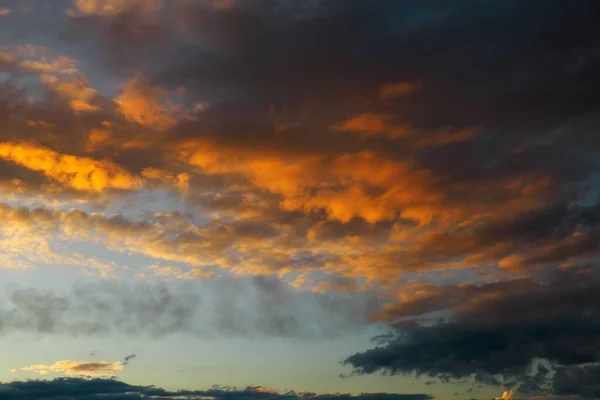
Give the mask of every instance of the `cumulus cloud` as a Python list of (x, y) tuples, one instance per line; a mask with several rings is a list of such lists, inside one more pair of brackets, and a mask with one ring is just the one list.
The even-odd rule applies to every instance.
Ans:
[(14, 162), (32, 170), (40, 172), (50, 178), (68, 187), (78, 190), (96, 192), (112, 188), (125, 190), (139, 188), (142, 184), (141, 180), (119, 166), (107, 161), (100, 161), (87, 158), (60, 154), (48, 148), (27, 144), (5, 142), (0, 144), (0, 157)]

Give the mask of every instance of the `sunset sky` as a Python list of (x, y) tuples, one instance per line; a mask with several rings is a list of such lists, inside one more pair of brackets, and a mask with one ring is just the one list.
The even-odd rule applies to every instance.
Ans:
[(585, 400), (600, 398), (600, 4), (597, 0), (0, 0), (0, 400), (200, 400), (491, 400)]

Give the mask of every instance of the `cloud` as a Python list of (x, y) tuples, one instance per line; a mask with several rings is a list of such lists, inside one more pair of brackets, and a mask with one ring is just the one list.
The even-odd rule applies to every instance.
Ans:
[[(597, 296), (599, 279), (596, 266), (552, 272), (549, 276), (536, 279), (528, 278), (478, 285), (426, 287), (395, 306), (390, 307), (385, 318), (396, 328), (394, 333), (381, 338), (379, 347), (349, 356), (344, 362), (354, 367), (358, 373), (388, 372), (392, 374), (413, 372), (446, 379), (470, 377), (489, 383), (520, 384), (530, 389), (542, 390), (552, 379), (560, 381), (564, 375), (567, 383), (567, 370), (578, 365), (599, 361), (600, 350), (596, 338), (600, 329), (597, 318), (599, 313)], [(535, 364), (542, 359), (556, 368), (554, 378), (550, 378), (548, 368)], [(584, 388), (586, 378), (581, 377)]]
[(143, 80), (142, 76), (136, 76), (132, 81), (127, 83), (123, 88), (122, 93), (114, 99), (118, 106), (118, 111), (127, 119), (142, 125), (164, 130), (169, 128), (176, 124), (177, 120), (169, 111), (168, 107), (161, 102), (161, 98), (168, 94), (163, 90), (152, 86)]
[(495, 400), (512, 400), (515, 398), (515, 394), (514, 391), (510, 390), (509, 390), (507, 391), (506, 391), (498, 398)]
[[(285, 337), (335, 337), (365, 329), (368, 324), (368, 315), (379, 306), (374, 294), (301, 292), (274, 278), (263, 277), (237, 278), (210, 278), (200, 283), (185, 285), (148, 284), (140, 282), (132, 284), (116, 281), (75, 285), (69, 293), (61, 294), (29, 288), (14, 289), (8, 292), (7, 304), (0, 309), (0, 333), (19, 332), (32, 332), (48, 334), (87, 335), (142, 335), (158, 338), (177, 333), (203, 337), (228, 336)], [(123, 361), (124, 366), (136, 355), (131, 355)]]
[(77, 190), (94, 192), (98, 192), (108, 189), (118, 189), (125, 190), (138, 188), (142, 185), (142, 181), (116, 164), (106, 161), (60, 154), (50, 149), (32, 144), (22, 143), (2, 142), (0, 146), (0, 158), (16, 163), (32, 170), (40, 172), (46, 176), (66, 186)]
[(154, 386), (140, 386), (130, 385), (114, 379), (102, 379), (60, 378), (48, 381), (35, 380), (0, 383), (0, 395), (5, 394), (16, 400), (31, 400), (38, 399), (42, 396), (49, 400), (56, 400), (68, 397), (73, 400), (94, 399), (102, 399), (115, 400), (123, 398), (140, 400), (161, 399), (170, 399), (197, 400), (209, 398), (216, 400), (224, 400), (234, 398), (243, 398), (251, 400), (268, 398), (278, 400), (311, 399), (340, 400), (372, 400), (376, 399), (395, 400), (428, 400), (434, 397), (423, 394), (365, 393), (356, 395), (333, 393), (319, 393), (290, 391), (282, 392), (267, 390), (260, 386), (248, 386), (244, 388), (223, 388), (216, 386), (207, 390), (188, 390), (172, 391)]
[(40, 73), (49, 73), (72, 74), (78, 72), (77, 65), (76, 61), (67, 57), (62, 56), (57, 58), (50, 61), (43, 59), (41, 61), (25, 60), (21, 61), (20, 66), (27, 69), (33, 70)]
[(74, 2), (75, 10), (68, 10), (67, 13), (74, 16), (77, 15), (92, 15), (110, 17), (116, 16), (132, 9), (134, 9), (139, 12), (148, 13), (158, 12), (163, 5), (163, 0), (158, 0), (140, 1), (136, 0), (132, 1), (112, 0), (75, 0)]
[(0, 7), (0, 16), (5, 16), (11, 13), (11, 9), (8, 7)]
[(130, 354), (132, 355), (127, 355), (122, 362), (123, 367), (124, 366), (128, 365), (131, 360), (136, 358), (137, 356), (134, 354)]
[[(359, 372), (414, 372), (446, 378), (473, 376), (484, 382), (511, 382), (522, 388), (546, 385), (547, 391), (594, 394), (593, 369), (580, 370), (586, 361), (596, 362), (597, 279), (593, 261), (598, 255), (597, 157), (600, 98), (598, 4), (586, 0), (560, 1), (401, 1), (336, 0), (320, 1), (140, 1), (78, 0), (66, 9), (52, 1), (23, 20), (16, 8), (1, 21), (4, 36), (28, 40), (0, 52), (1, 82), (0, 91), (0, 187), (2, 195), (2, 266), (28, 266), (63, 261), (87, 267), (88, 255), (62, 254), (54, 239), (98, 244), (131, 257), (144, 256), (153, 267), (135, 273), (194, 281), (234, 274), (246, 283), (225, 283), (235, 300), (238, 291), (264, 305), (263, 313), (245, 313), (247, 303), (213, 299), (232, 319), (210, 321), (216, 332), (305, 335), (309, 321), (319, 320), (321, 333), (347, 329), (354, 314), (388, 324), (393, 334), (376, 348), (353, 355), (346, 361)], [(130, 300), (126, 289), (98, 287), (92, 292), (105, 302), (74, 293), (19, 296), (9, 306), (29, 312), (2, 314), (27, 330), (166, 334), (175, 331), (195, 332), (194, 313), (198, 306), (156, 289), (170, 315), (141, 292)], [(102, 305), (124, 300), (141, 318), (127, 325), (113, 320)], [(287, 278), (301, 293), (247, 277), (264, 275)], [(375, 288), (384, 309), (364, 305), (364, 292)], [(300, 302), (299, 310), (263, 293), (287, 294)], [(90, 308), (106, 318), (106, 327), (89, 318), (77, 308)], [(159, 208), (142, 200), (147, 196), (169, 197)], [(556, 388), (547, 387), (552, 372), (562, 384)], [(42, 31), (46, 48), (23, 45), (37, 42)], [(532, 367), (540, 358), (550, 365)]]
[[(217, 4), (212, 2), (155, 2), (75, 1), (63, 27), (74, 49), (93, 37), (96, 51), (84, 63), (48, 50), (7, 51), (3, 68), (20, 78), (9, 82), (2, 94), (7, 136), (0, 175), (5, 192), (57, 194), (85, 199), (101, 198), (106, 204), (127, 192), (166, 190), (214, 220), (211, 229), (201, 231), (190, 223), (184, 236), (140, 224), (126, 246), (112, 242), (122, 252), (125, 248), (171, 262), (181, 261), (196, 265), (205, 253), (210, 264), (263, 273), (304, 268), (309, 264), (341, 279), (388, 279), (403, 272), (492, 265), (518, 270), (556, 263), (578, 263), (597, 254), (592, 232), (580, 233), (575, 226), (566, 236), (553, 227), (532, 226), (515, 241), (505, 225), (557, 208), (571, 209), (586, 197), (595, 168), (590, 162), (594, 147), (588, 134), (598, 123), (589, 114), (595, 97), (585, 94), (594, 89), (594, 58), (589, 54), (579, 74), (564, 75), (562, 65), (581, 42), (593, 47), (595, 27), (586, 15), (596, 10), (579, 1), (568, 7), (552, 1), (543, 9), (524, 9), (514, 1), (462, 9), (462, 2), (437, 2), (430, 9), (417, 2), (370, 2), (351, 0), (290, 5), (284, 1)], [(563, 44), (554, 50), (545, 39), (563, 15), (576, 30), (565, 32)], [(494, 35), (482, 46), (485, 29), (502, 31), (509, 21), (514, 34)], [(43, 166), (17, 155), (32, 151), (51, 162)], [(161, 40), (139, 43), (136, 38), (154, 27)], [(540, 12), (540, 26), (533, 28), (521, 16)], [(119, 93), (108, 94), (104, 79), (119, 83)], [(542, 69), (547, 76), (533, 73), (547, 59), (556, 66)], [(115, 220), (102, 225), (102, 234), (114, 233)], [(479, 61), (472, 59), (480, 48), (490, 49)], [(294, 263), (295, 252), (313, 255)], [(43, 81), (40, 87), (23, 76), (36, 76)], [(97, 69), (93, 74), (96, 87), (82, 73)], [(515, 37), (530, 37), (528, 48)], [(467, 32), (472, 41), (464, 43), (460, 32)], [(425, 54), (436, 54), (439, 59), (432, 63)], [(560, 89), (546, 83), (561, 82)], [(25, 88), (38, 96), (25, 96)], [(156, 18), (162, 11), (170, 18)], [(95, 225), (82, 217), (86, 227)]]
[(556, 393), (564, 395), (580, 396), (586, 398), (595, 398), (600, 396), (600, 364), (589, 364), (580, 366), (570, 366), (557, 368), (556, 374), (553, 379), (553, 388)]
[(414, 83), (404, 82), (396, 82), (398, 83), (387, 84), (383, 85), (380, 92), (380, 97), (385, 100), (408, 95), (415, 91), (419, 89), (421, 85), (419, 82)]
[(36, 372), (42, 375), (51, 374), (78, 375), (89, 376), (93, 377), (112, 376), (121, 372), (126, 364), (117, 361), (115, 362), (93, 362), (81, 361), (63, 360), (50, 365), (40, 364), (31, 365), (19, 368), (18, 371), (29, 371)]

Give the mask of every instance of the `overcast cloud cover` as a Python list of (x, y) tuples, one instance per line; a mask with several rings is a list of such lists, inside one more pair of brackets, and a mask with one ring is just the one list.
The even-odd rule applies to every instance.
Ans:
[[(73, 350), (65, 340), (106, 340), (117, 345), (123, 341), (153, 341), (155, 357), (174, 336), (189, 350), (174, 349), (160, 364), (172, 382), (177, 382), (178, 360), (206, 343), (238, 343), (214, 352), (246, 354), (240, 340), (257, 339), (256, 351), (281, 340), (298, 361), (316, 346), (331, 343), (304, 367), (335, 392), (349, 381), (400, 382), (391, 392), (424, 394), (356, 394), (355, 398), (412, 400), (497, 397), (505, 399), (600, 399), (600, 199), (599, 194), (600, 2), (590, 0), (0, 0), (0, 271), (5, 290), (0, 299), (0, 337), (13, 344), (0, 346), (0, 396), (11, 399), (287, 398), (306, 397), (353, 398), (349, 395), (265, 391), (256, 386), (239, 389), (206, 389), (217, 382), (188, 383), (189, 392), (151, 387), (157, 370), (141, 354), (127, 353), (101, 360)], [(293, 365), (265, 352), (265, 380)], [(50, 340), (46, 352), (32, 355), (25, 338)], [(135, 385), (105, 378), (135, 370)], [(228, 369), (223, 375), (245, 386), (247, 374)], [(331, 363), (343, 343), (355, 343), (355, 348)], [(371, 348), (359, 338), (373, 332)], [(26, 380), (48, 374), (49, 381)]]

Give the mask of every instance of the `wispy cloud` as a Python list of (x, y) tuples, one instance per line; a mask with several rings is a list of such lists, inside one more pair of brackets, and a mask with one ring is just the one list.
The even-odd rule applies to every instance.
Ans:
[[(143, 283), (129, 284), (118, 281), (108, 281), (91, 284), (80, 284), (73, 287), (71, 291), (63, 294), (29, 288), (14, 289), (8, 292), (8, 304), (0, 310), (0, 334), (14, 331), (82, 335), (138, 335), (158, 338), (175, 333), (181, 333), (204, 337), (234, 337), (239, 336), (276, 337), (336, 337), (365, 329), (369, 322), (368, 315), (377, 309), (378, 303), (373, 293), (324, 293), (302, 292), (274, 278), (260, 277), (249, 278), (233, 277), (229, 278), (213, 278), (191, 285), (172, 285)], [(123, 366), (134, 358), (133, 354), (124, 360)]]
[(15, 372), (17, 371), (36, 372), (42, 375), (53, 374), (76, 375), (90, 376), (94, 377), (109, 376), (115, 375), (121, 372), (126, 364), (119, 361), (111, 362), (106, 362), (102, 361), (96, 362), (80, 361), (65, 360), (61, 361), (58, 361), (53, 364), (36, 364), (23, 367), (11, 371)]

